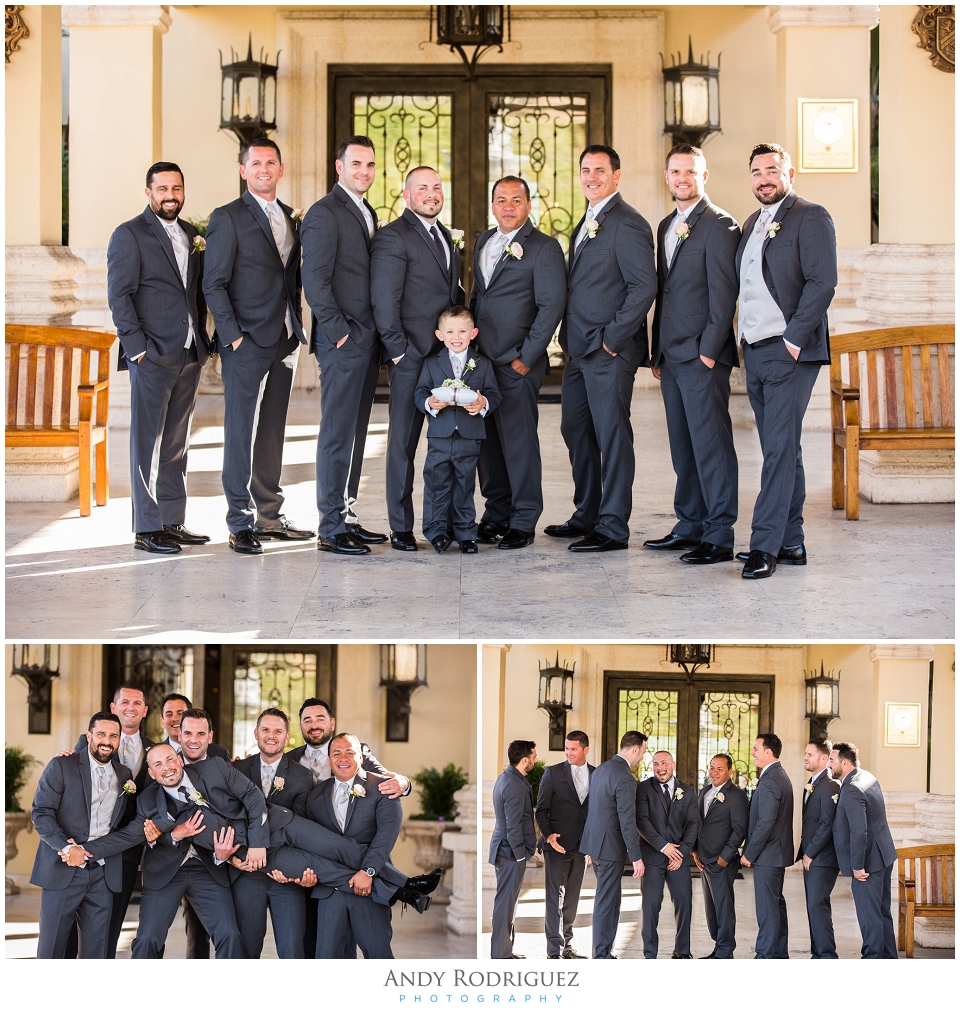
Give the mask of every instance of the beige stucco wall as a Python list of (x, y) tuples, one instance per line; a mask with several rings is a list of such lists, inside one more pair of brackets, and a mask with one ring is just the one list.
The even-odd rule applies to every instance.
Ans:
[(930, 792), (940, 795), (955, 795), (956, 756), (955, 751), (955, 644), (941, 644), (934, 647), (934, 679), (931, 736), (931, 775)]

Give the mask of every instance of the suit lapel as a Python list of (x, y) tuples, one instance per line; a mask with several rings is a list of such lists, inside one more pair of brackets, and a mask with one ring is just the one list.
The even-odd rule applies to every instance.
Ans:
[(508, 260), (512, 259), (508, 252), (508, 248), (513, 242), (520, 243), (521, 247), (523, 243), (531, 233), (534, 227), (532, 221), (528, 220), (521, 228), (503, 251), (491, 274), (490, 281), (487, 287), (488, 291), (493, 284), (506, 264)]
[[(148, 207), (143, 214), (148, 227), (160, 243), (166, 256), (174, 271), (179, 284), (183, 286), (183, 281), (173, 248), (172, 242), (158, 218)], [(188, 256), (188, 283), (189, 279), (190, 256)]]
[(450, 298), (452, 303), (456, 302), (460, 275), (460, 261), (459, 250), (453, 241), (449, 230), (438, 220), (437, 225), (442, 235), (444, 236), (451, 254), (451, 258), (450, 267), (448, 275)]
[[(407, 209), (403, 213), (403, 218), (409, 226), (429, 248), (434, 260), (440, 269), (445, 279), (447, 278), (447, 269), (441, 258), (440, 252), (424, 226), (413, 212)], [(447, 240), (449, 243), (449, 236)]]
[(455, 380), (452, 362), (450, 358), (449, 351), (445, 346), (437, 357), (441, 370), (446, 378)]
[[(791, 191), (783, 200), (776, 214), (770, 224), (781, 222), (797, 200), (797, 194)], [(773, 239), (769, 232), (769, 227), (761, 248), (761, 260), (763, 259), (768, 245)]]
[[(338, 182), (333, 188), (337, 197), (344, 204), (346, 208), (356, 219), (360, 225), (363, 238), (368, 248), (371, 241), (368, 229), (368, 225), (360, 209), (356, 203)], [(364, 199), (364, 204), (371, 212), (375, 229), (377, 219), (376, 215)]]
[(675, 250), (672, 261), (667, 271), (667, 278), (671, 274), (681, 255), (682, 250), (688, 241), (695, 225), (697, 221), (707, 206), (707, 199), (703, 198), (691, 211), (685, 220), (690, 230), (686, 239), (680, 240)]
[(744, 223), (742, 229), (741, 238), (736, 257), (736, 266), (739, 279), (743, 254), (760, 214), (760, 210), (756, 210)]
[[(344, 819), (344, 825), (343, 834), (347, 835), (349, 825), (358, 801), (357, 796), (351, 795), (348, 798), (347, 810)], [(351, 792), (357, 783), (356, 776), (351, 784)]]
[(88, 822), (90, 818), (92, 803), (91, 772), (91, 761), (89, 755), (89, 746), (87, 751), (83, 751), (75, 755), (78, 759), (78, 766), (86, 814)]
[(126, 781), (121, 774), (119, 762), (115, 757), (112, 762), (113, 768), (118, 780), (118, 794), (111, 820), (110, 826), (112, 830), (123, 813), (127, 802), (123, 787)]
[(241, 198), (248, 210), (262, 230), (268, 242), (270, 248), (281, 264), (283, 266), (274, 236), (267, 217), (265, 213), (257, 201), (249, 191), (245, 191)]

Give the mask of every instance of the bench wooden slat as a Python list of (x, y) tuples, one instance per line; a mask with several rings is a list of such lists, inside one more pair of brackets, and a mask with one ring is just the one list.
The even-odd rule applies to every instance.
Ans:
[(868, 414), (867, 425), (872, 428), (879, 428), (880, 424), (878, 386), (878, 380), (877, 357), (875, 348), (866, 351), (867, 369), (868, 403)]
[(54, 384), (56, 364), (56, 348), (48, 346), (45, 350), (44, 365), (44, 384), (42, 414), (43, 424), (46, 428), (52, 425), (54, 394)]
[(7, 425), (15, 425), (17, 421), (17, 412), (19, 401), (20, 357), (20, 345), (13, 345), (10, 350), (10, 368), (7, 405), (7, 415), (6, 419)]
[(903, 346), (901, 353), (905, 415), (905, 427), (912, 429), (916, 427), (913, 366), (913, 346)]
[(62, 371), (60, 422), (61, 428), (70, 426), (71, 389), (73, 369), (73, 347), (64, 347), (62, 361)]
[(37, 346), (29, 346), (27, 353), (27, 379), (26, 400), (25, 404), (26, 410), (26, 417), (28, 421), (32, 421), (35, 415), (36, 399), (36, 385), (38, 354), (39, 350)]
[(953, 426), (952, 399), (950, 393), (948, 347), (942, 343), (938, 345), (938, 372), (941, 421), (942, 426)]
[(921, 370), (921, 384), (922, 408), (924, 427), (932, 427), (934, 423), (933, 394), (930, 346), (921, 346), (920, 350)]
[(914, 920), (918, 917), (950, 918), (955, 916), (954, 873), (955, 844), (951, 843), (898, 848), (898, 920), (897, 947), (905, 951), (907, 958), (914, 958)]
[(884, 360), (884, 374), (887, 427), (895, 430), (898, 424), (896, 363), (895, 349), (891, 347), (883, 350)]

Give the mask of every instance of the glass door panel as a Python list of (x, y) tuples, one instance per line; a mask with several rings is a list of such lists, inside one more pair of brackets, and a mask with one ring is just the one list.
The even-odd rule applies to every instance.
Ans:
[(717, 754), (726, 753), (732, 757), (738, 785), (749, 792), (756, 783), (756, 778), (750, 776), (754, 769), (751, 753), (751, 749), (759, 731), (760, 693), (700, 692), (699, 737), (697, 768), (697, 785), (705, 784), (710, 759)]
[(669, 751), (673, 756), (677, 757), (679, 693), (675, 691), (644, 689), (620, 689), (618, 696), (617, 742), (627, 730), (636, 730), (648, 736), (646, 753), (634, 773), (639, 781), (652, 776), (652, 758), (654, 753), (660, 750)]

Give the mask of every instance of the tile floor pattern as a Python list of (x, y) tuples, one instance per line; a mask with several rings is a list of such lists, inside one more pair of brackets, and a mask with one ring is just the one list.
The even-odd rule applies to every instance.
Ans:
[[(446, 906), (435, 905), (421, 916), (409, 908), (401, 918), (399, 907), (394, 909), (392, 949), (396, 958), (476, 958), (476, 936), (458, 936), (446, 928)], [(5, 958), (36, 958), (40, 895), (39, 889), (27, 888), (20, 895), (6, 896)], [(129, 959), (131, 945), (137, 931), (139, 906), (131, 903), (119, 940), (117, 959)], [(165, 953), (166, 958), (184, 958), (186, 944), (182, 915), (178, 913), (168, 935)], [(277, 958), (271, 927), (268, 925), (262, 956), (265, 960)]]
[[(853, 522), (831, 508), (829, 438), (826, 432), (807, 433), (804, 442), (807, 479), (806, 534), (810, 563), (806, 568), (781, 567), (770, 580), (744, 582), (735, 563), (693, 568), (679, 563), (674, 555), (643, 550), (642, 540), (670, 532), (674, 480), (659, 392), (640, 390), (634, 394), (633, 417), (638, 453), (629, 551), (576, 556), (567, 552), (567, 542), (538, 535), (533, 546), (513, 553), (482, 546), (479, 556), (463, 557), (455, 547), (440, 557), (424, 541), (415, 555), (380, 546), (359, 561), (316, 552), (313, 544), (268, 544), (263, 557), (241, 557), (228, 550), (220, 472), (222, 457), (222, 398), (202, 395), (193, 423), (187, 527), (213, 536), (210, 544), (185, 551), (172, 559), (132, 550), (126, 432), (115, 435), (110, 446), (112, 498), (87, 519), (67, 503), (6, 503), (6, 637), (165, 640), (172, 638), (446, 638), (631, 639), (675, 637), (810, 640), (814, 639), (949, 638), (954, 635), (954, 505), (861, 505), (861, 521)], [(316, 526), (314, 464), (320, 393), (297, 391), (289, 413), (283, 471), (287, 516), (299, 527)], [(573, 482), (560, 430), (560, 405), (541, 405), (545, 511), (539, 527), (569, 519)], [(374, 406), (357, 512), (366, 528), (388, 532), (384, 494), (387, 405)], [(740, 517), (737, 550), (748, 548), (750, 518), (762, 459), (747, 397), (733, 396), (732, 407), (740, 466)], [(420, 468), (427, 447), (423, 439), (418, 457), (415, 509), (419, 521), (422, 498)]]
[[(527, 868), (515, 923), (515, 952), (531, 959), (546, 959), (546, 942), (543, 930), (544, 900), (544, 877), (543, 868)], [(622, 882), (623, 897), (619, 927), (613, 952), (621, 959), (644, 959), (641, 932), (641, 894), (639, 882), (626, 877)], [(839, 958), (860, 958), (861, 941), (849, 879), (840, 877), (831, 898), (838, 953)], [(785, 877), (784, 894), (788, 909), (788, 946), (790, 958), (809, 959), (809, 933), (806, 916), (802, 876), (799, 870), (788, 870)], [(756, 924), (751, 872), (743, 870), (745, 879), (736, 881), (737, 943), (734, 958), (753, 958)], [(592, 869), (585, 872), (572, 945), (579, 954), (590, 957), (592, 935), (591, 918), (596, 882)], [(707, 930), (700, 881), (693, 881), (693, 904), (691, 922), (691, 955), (696, 959), (710, 953), (714, 945)], [(666, 890), (659, 923), (659, 958), (668, 960), (673, 953), (675, 925), (672, 902)], [(954, 958), (954, 949), (928, 949), (915, 947), (915, 958)], [(485, 891), (483, 907), (487, 927), (493, 902), (493, 891)], [(490, 934), (488, 930), (481, 937), (481, 953), (485, 958), (490, 952)], [(894, 896), (893, 916), (896, 927), (896, 900)]]

